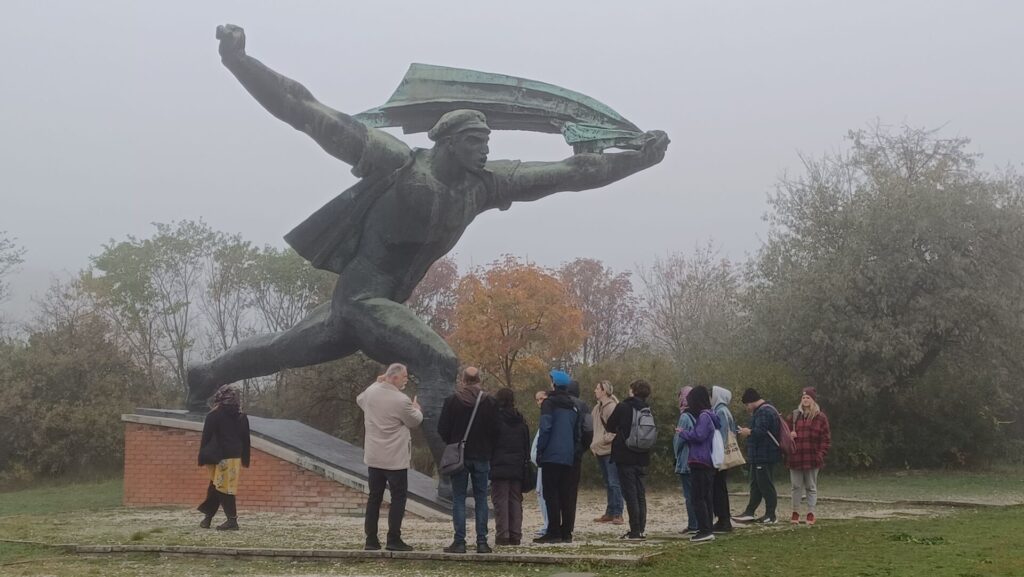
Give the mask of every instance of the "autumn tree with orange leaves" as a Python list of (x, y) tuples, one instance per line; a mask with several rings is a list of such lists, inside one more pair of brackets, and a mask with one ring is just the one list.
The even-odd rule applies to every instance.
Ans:
[(450, 341), (464, 362), (477, 365), (510, 388), (517, 377), (545, 371), (553, 360), (566, 357), (578, 350), (586, 336), (583, 326), (583, 313), (575, 304), (566, 287), (555, 275), (537, 266), (508, 255), (485, 268), (471, 272), (460, 281), (455, 330)]

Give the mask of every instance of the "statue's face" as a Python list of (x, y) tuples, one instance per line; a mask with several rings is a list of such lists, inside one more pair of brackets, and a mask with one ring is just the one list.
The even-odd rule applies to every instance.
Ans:
[(453, 136), (449, 145), (451, 151), (460, 165), (468, 171), (478, 171), (483, 169), (486, 163), (489, 152), (489, 134), (482, 130), (467, 130)]

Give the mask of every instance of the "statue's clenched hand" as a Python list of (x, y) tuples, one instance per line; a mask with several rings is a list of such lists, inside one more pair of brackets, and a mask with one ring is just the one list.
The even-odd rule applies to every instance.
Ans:
[(228, 60), (236, 58), (245, 54), (245, 35), (244, 31), (241, 27), (231, 24), (227, 24), (216, 27), (216, 38), (220, 41), (219, 48), (219, 52), (223, 60)]
[(659, 163), (664, 157), (670, 140), (668, 136), (664, 131), (656, 130), (646, 132), (649, 137), (644, 143), (641, 152), (651, 160), (653, 165)]

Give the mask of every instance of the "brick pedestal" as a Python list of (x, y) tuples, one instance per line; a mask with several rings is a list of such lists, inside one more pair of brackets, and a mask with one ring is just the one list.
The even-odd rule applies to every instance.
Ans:
[[(130, 507), (165, 506), (180, 506), (195, 507), (204, 499), (209, 480), (207, 468), (197, 466), (197, 456), (201, 435), (199, 431), (155, 425), (126, 422), (125, 442), (124, 505)], [(317, 474), (310, 470), (254, 447), (251, 453), (251, 467), (242, 470), (237, 498), (239, 508), (248, 511), (260, 511), (363, 515), (367, 498), (364, 492)]]

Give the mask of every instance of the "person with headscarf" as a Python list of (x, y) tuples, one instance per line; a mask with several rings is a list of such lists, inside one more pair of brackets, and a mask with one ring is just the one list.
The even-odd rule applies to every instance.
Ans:
[(829, 421), (817, 403), (817, 390), (813, 387), (805, 387), (802, 391), (800, 404), (792, 414), (787, 417), (796, 449), (787, 459), (787, 465), (790, 470), (792, 493), (792, 508), (791, 523), (796, 524), (800, 522), (799, 507), (801, 499), (806, 495), (807, 507), (806, 523), (813, 526), (816, 522), (817, 480), (819, 470), (824, 467), (824, 459), (830, 449), (831, 437)]
[(676, 430), (677, 435), (673, 436), (673, 447), (676, 461), (675, 470), (680, 480), (687, 516), (687, 525), (680, 533), (685, 534), (696, 533), (698, 529), (697, 519), (692, 505), (692, 481), (690, 469), (688, 462), (689, 452), (689, 445), (678, 433), (685, 431), (692, 431), (696, 423), (693, 415), (688, 412), (687, 397), (693, 387), (685, 386), (680, 390), (678, 398), (680, 415), (677, 423)]
[[(452, 544), (443, 549), (448, 553), (466, 553), (466, 500), (470, 481), (473, 488), (477, 553), (492, 553), (487, 541), (489, 512), (488, 507), (488, 487), (492, 455), (497, 433), (497, 412), (494, 398), (482, 389), (480, 371), (475, 367), (465, 367), (454, 393), (445, 400), (438, 424), (438, 432), (446, 444), (460, 443), (466, 437), (463, 455), (464, 468), (451, 476), (454, 537)], [(473, 415), (479, 397), (479, 406)]]
[[(717, 518), (713, 526), (713, 531), (717, 533), (727, 533), (732, 531), (731, 515), (727, 481), (728, 470), (723, 468), (715, 471), (713, 483), (713, 515)], [(720, 386), (712, 386), (711, 403), (712, 409), (719, 420), (719, 431), (724, 443), (728, 440), (730, 431), (734, 436), (738, 435), (738, 426), (729, 408), (732, 396), (731, 391)]]
[(239, 390), (231, 385), (222, 385), (213, 397), (214, 406), (205, 417), (198, 459), (199, 466), (207, 466), (210, 478), (206, 500), (196, 508), (205, 515), (199, 527), (209, 528), (216, 513), (222, 507), (227, 518), (225, 522), (217, 526), (217, 530), (238, 530), (236, 500), (240, 470), (250, 465), (250, 434), (248, 417), (241, 411)]
[(702, 542), (715, 540), (712, 527), (712, 488), (715, 469), (712, 459), (713, 436), (718, 434), (719, 419), (711, 409), (710, 394), (705, 386), (697, 386), (690, 391), (686, 398), (687, 406), (686, 411), (694, 417), (696, 424), (692, 430), (683, 430), (677, 435), (688, 444), (690, 448), (688, 459), (692, 480), (692, 494), (693, 508), (697, 519), (698, 531), (690, 537), (690, 542)]

